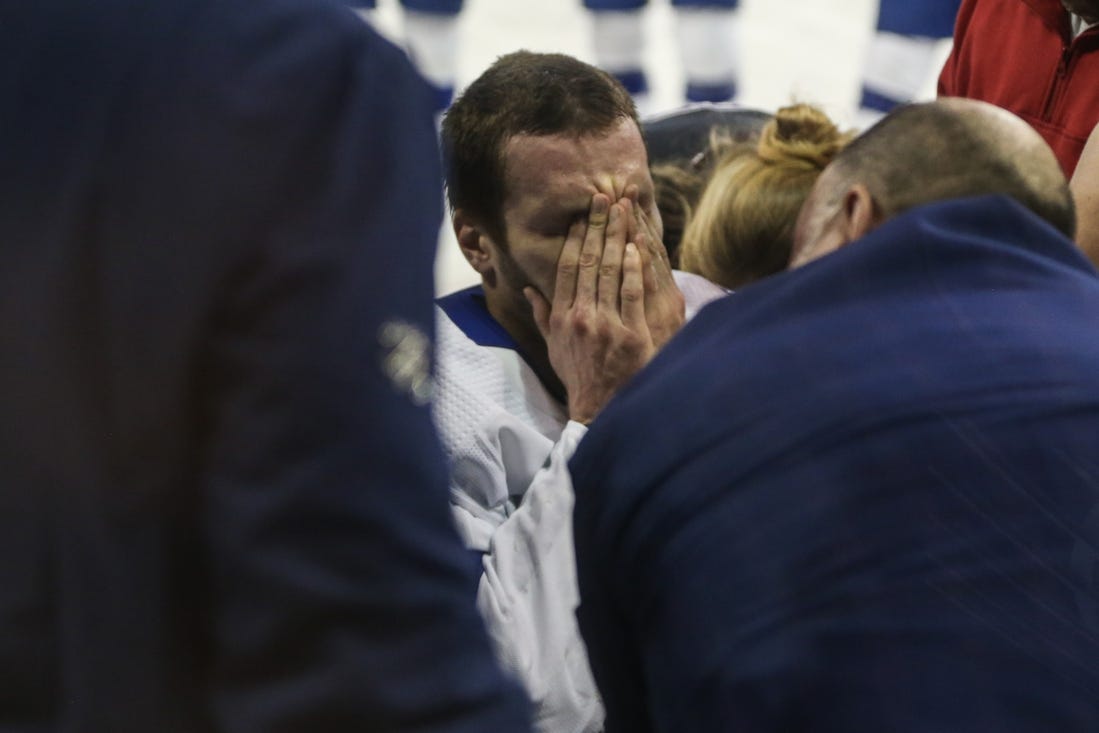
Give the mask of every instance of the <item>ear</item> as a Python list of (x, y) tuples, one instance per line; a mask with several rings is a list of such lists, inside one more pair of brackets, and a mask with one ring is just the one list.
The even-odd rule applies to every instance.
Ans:
[(495, 248), (490, 236), (485, 233), (484, 228), (477, 223), (462, 209), (458, 209), (453, 213), (452, 224), (456, 239), (463, 255), (473, 268), (485, 279), (494, 277), (493, 252)]
[(847, 244), (861, 238), (867, 234), (880, 223), (880, 218), (876, 203), (868, 188), (863, 183), (854, 183), (844, 195), (840, 213), (841, 217), (840, 230), (843, 240), (842, 244)]

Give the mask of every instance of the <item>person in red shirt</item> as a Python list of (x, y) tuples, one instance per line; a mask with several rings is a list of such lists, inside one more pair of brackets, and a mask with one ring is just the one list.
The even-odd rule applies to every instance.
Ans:
[(1072, 176), (1087, 138), (1099, 120), (1099, 28), (1094, 27), (1099, 20), (1099, 0), (964, 0), (956, 21), (953, 50), (944, 67), (938, 83), (938, 96), (966, 97), (993, 103), (1019, 115), (1038, 131), (1054, 151), (1066, 175)]

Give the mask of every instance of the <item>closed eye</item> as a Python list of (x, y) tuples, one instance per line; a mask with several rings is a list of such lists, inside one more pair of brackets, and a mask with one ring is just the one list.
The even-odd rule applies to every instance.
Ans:
[(574, 221), (586, 218), (588, 214), (587, 210), (578, 210), (571, 212), (556, 212), (551, 215), (536, 218), (532, 224), (532, 230), (541, 235), (553, 237), (566, 237)]

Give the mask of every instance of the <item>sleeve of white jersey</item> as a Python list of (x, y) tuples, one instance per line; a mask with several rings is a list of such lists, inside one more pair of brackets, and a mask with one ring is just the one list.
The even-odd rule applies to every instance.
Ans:
[(521, 504), (493, 534), (478, 592), (478, 604), (503, 665), (522, 681), (535, 703), (537, 729), (545, 733), (593, 733), (602, 730), (604, 714), (575, 617), (578, 599), (572, 528), (573, 490), (567, 463), (587, 428), (580, 423), (569, 422), (542, 469), (537, 473)]

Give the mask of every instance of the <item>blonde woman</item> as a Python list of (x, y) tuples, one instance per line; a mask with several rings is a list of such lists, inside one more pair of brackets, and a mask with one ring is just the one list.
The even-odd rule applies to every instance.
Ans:
[(679, 255), (679, 269), (701, 275), (728, 288), (735, 288), (785, 269), (790, 253), (794, 226), (800, 208), (821, 171), (854, 136), (854, 132), (844, 132), (820, 109), (808, 104), (797, 104), (779, 109), (774, 118), (765, 125), (755, 147), (735, 146), (719, 160), (685, 229)]

